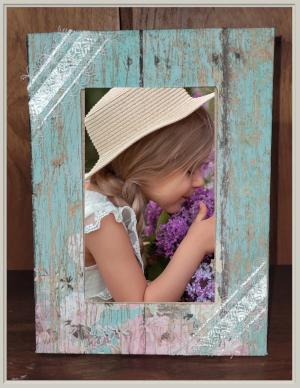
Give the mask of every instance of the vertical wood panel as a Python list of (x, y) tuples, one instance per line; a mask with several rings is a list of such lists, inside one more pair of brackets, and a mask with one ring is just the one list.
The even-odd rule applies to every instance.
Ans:
[[(274, 29), (199, 29), (187, 30), (122, 31), (101, 33), (79, 32), (29, 35), (30, 109), (33, 168), (33, 193), (35, 245), (35, 284), (37, 353), (93, 353), (205, 355), (266, 355), (268, 248), (268, 210), (270, 149), (273, 52)], [(82, 206), (83, 196), (81, 180), (83, 173), (81, 132), (80, 91), (86, 87), (135, 86), (141, 83), (147, 86), (166, 87), (201, 84), (217, 86), (216, 150), (223, 164), (217, 163), (217, 212), (221, 216), (217, 223), (216, 270), (216, 283), (218, 287), (215, 303), (153, 304), (94, 303), (84, 299), (83, 220)], [(143, 72), (141, 78), (140, 71), (141, 55)], [(129, 66), (128, 56), (133, 59)], [(104, 67), (107, 71), (99, 72)]]
[(29, 69), (30, 77), (29, 94), (31, 128), (33, 201), (34, 219), (36, 331), (37, 353), (144, 353), (144, 308), (142, 304), (94, 303), (96, 301), (85, 300), (84, 289), (84, 257), (83, 213), (84, 194), (83, 190), (84, 160), (82, 137), (82, 113), (80, 109), (81, 90), (88, 87), (95, 88), (118, 86), (137, 86), (140, 78), (140, 44), (139, 33), (135, 31), (122, 32), (118, 31), (97, 32), (83, 31), (74, 31), (62, 33), (32, 34), (28, 36)]
[[(215, 270), (217, 287), (215, 304), (194, 303), (189, 314), (198, 322), (205, 322), (202, 329), (194, 330), (192, 341), (189, 337), (189, 324), (184, 320), (186, 306), (175, 304), (171, 307), (154, 304), (147, 305), (145, 314), (146, 326), (146, 354), (191, 354), (212, 355), (217, 353), (217, 342), (230, 331), (229, 343), (238, 332), (239, 342), (245, 346), (249, 355), (266, 355), (267, 309), (266, 287), (269, 259), (269, 214), (273, 73), (274, 29), (217, 29), (183, 30), (171, 29), (144, 31), (143, 48), (144, 58), (143, 65), (144, 87), (207, 86), (216, 86), (218, 94), (216, 104), (216, 151), (217, 155), (216, 178), (216, 212), (218, 216), (216, 232)], [(170, 338), (175, 331), (167, 328), (180, 326), (179, 340), (174, 340), (174, 347), (167, 347), (163, 340), (166, 336)], [(166, 321), (164, 326), (153, 328), (160, 316), (168, 316), (171, 321)], [(255, 329), (250, 322), (249, 316), (259, 324)], [(244, 319), (247, 309), (251, 306), (250, 315)], [(224, 348), (224, 354), (230, 354)]]
[(83, 30), (119, 30), (119, 9), (115, 7), (107, 8), (48, 8), (39, 7), (35, 8), (9, 7), (7, 11), (7, 115), (8, 124), (7, 143), (8, 150), (7, 173), (8, 239), (7, 243), (8, 269), (33, 269), (32, 205), (30, 133), (28, 108), (27, 77), (22, 81), (21, 77), (27, 73), (27, 58), (26, 33), (52, 32), (66, 29)]
[[(29, 125), (27, 91), (26, 92), (27, 80), (20, 80), (27, 73), (26, 34), (32, 32), (47, 32), (70, 28), (75, 29), (109, 30), (128, 29), (226, 27), (276, 27), (276, 35), (280, 40), (275, 53), (276, 62), (280, 69), (275, 68), (274, 89), (274, 120), (273, 137), (271, 215), (271, 264), (290, 264), (292, 255), (291, 241), (292, 237), (291, 220), (292, 209), (291, 192), (292, 179), (291, 156), (292, 147), (291, 124), (291, 8), (225, 8), (211, 7), (187, 8), (181, 7), (175, 8), (152, 7), (131, 8), (127, 7), (115, 8), (30, 8), (12, 7), (7, 9), (7, 54), (8, 131), (7, 135), (8, 157), (7, 165), (8, 237), (8, 269), (33, 269), (32, 217)], [(23, 242), (15, 245), (15, 240)]]
[[(271, 211), (270, 242), (271, 264), (292, 264), (292, 118), (291, 114), (292, 104), (291, 86), (292, 74), (292, 7), (281, 8), (261, 7), (173, 7), (132, 7), (132, 14), (127, 21), (127, 25), (131, 25), (133, 29), (159, 29), (182, 28), (241, 28), (276, 27), (276, 35), (280, 40), (280, 48), (277, 44), (276, 65), (280, 67), (280, 72), (275, 70), (273, 101), (277, 111), (274, 111), (273, 136)], [(132, 24), (129, 23), (132, 18)]]

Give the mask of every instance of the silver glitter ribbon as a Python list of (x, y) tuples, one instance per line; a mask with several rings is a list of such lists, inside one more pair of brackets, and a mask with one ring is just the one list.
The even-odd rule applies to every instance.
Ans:
[[(45, 121), (53, 111), (70, 91), (73, 86), (77, 84), (78, 81), (83, 74), (86, 76), (86, 70), (98, 54), (104, 52), (104, 46), (112, 39), (104, 38), (102, 34), (86, 31), (80, 33), (80, 34), (69, 31), (64, 36), (60, 42), (51, 52), (39, 70), (33, 77), (28, 86), (30, 97), (29, 105), (31, 122), (34, 133), (43, 125)], [(37, 84), (37, 80), (43, 80), (43, 82), (39, 82), (38, 88), (35, 90)], [(69, 45), (70, 47), (64, 52)]]
[[(262, 263), (259, 267), (254, 270), (239, 286), (236, 291), (231, 294), (214, 312), (211, 316), (192, 333), (191, 338), (193, 342), (197, 341), (197, 346), (193, 346), (193, 351), (195, 354), (200, 353), (214, 354), (214, 350), (219, 347), (222, 341), (226, 340), (230, 341), (236, 338), (241, 339), (244, 333), (248, 331), (253, 324), (258, 322), (263, 318), (267, 311), (267, 293), (268, 295), (267, 277), (265, 270), (266, 263)], [(208, 324), (211, 329), (207, 331)]]

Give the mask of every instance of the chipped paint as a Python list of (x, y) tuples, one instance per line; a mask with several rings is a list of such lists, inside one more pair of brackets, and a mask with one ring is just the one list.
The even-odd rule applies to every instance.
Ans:
[[(266, 351), (269, 212), (274, 28), (229, 29), (200, 29), (87, 32), (71, 31), (28, 35), (30, 117), (31, 121), (33, 208), (34, 236), (36, 331), (36, 353), (45, 353), (228, 355), (266, 355)], [(83, 250), (82, 130), (80, 106), (80, 90), (89, 87), (119, 86), (169, 87), (190, 87), (207, 86), (216, 88), (216, 146), (217, 156), (216, 183), (216, 234), (215, 267), (217, 283), (215, 303), (192, 303), (134, 304), (86, 302), (84, 297)], [(52, 87), (49, 98), (48, 85)]]

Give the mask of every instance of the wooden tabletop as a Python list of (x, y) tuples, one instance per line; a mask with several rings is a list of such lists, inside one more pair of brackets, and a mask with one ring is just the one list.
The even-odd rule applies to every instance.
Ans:
[(216, 356), (212, 357), (200, 356), (122, 355), (93, 355), (35, 354), (35, 345), (33, 277), (33, 271), (8, 271), (7, 280), (8, 289), (7, 310), (7, 380), (14, 380), (181, 380), (292, 380), (292, 266), (271, 266), (270, 269), (268, 351), (268, 356), (232, 356)]

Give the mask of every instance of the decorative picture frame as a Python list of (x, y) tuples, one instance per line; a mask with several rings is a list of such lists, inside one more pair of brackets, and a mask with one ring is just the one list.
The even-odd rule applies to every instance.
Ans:
[[(158, 354), (177, 355), (267, 355), (270, 175), (271, 157), (273, 66), (275, 28), (225, 29), (208, 29), (141, 30), (121, 31), (74, 31), (28, 34), (29, 82), (28, 86), (32, 152), (32, 199), (33, 203), (36, 336), (36, 353)], [(189, 87), (202, 86), (215, 87), (216, 174), (216, 299), (214, 303), (88, 303), (84, 296), (84, 247), (83, 222), (84, 132), (81, 108), (84, 88), (109, 88), (114, 86), (141, 87)]]

